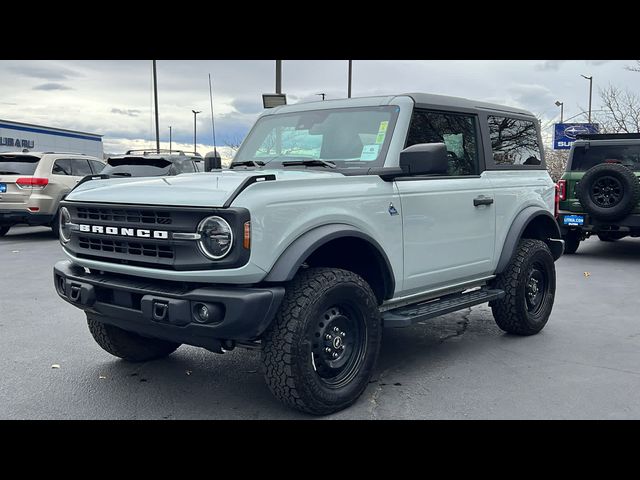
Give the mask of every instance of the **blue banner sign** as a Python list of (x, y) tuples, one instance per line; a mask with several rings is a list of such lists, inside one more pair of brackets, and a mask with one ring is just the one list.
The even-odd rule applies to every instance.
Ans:
[(570, 149), (577, 136), (581, 134), (595, 134), (599, 133), (599, 124), (579, 123), (561, 123), (555, 124), (554, 133), (553, 147), (555, 150), (564, 149)]

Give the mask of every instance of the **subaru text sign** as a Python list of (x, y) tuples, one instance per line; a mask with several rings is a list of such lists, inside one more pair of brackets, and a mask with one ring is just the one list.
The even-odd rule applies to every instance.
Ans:
[(555, 150), (562, 149), (570, 149), (571, 146), (576, 139), (578, 135), (585, 134), (597, 134), (599, 131), (599, 124), (579, 123), (562, 123), (558, 124), (555, 124), (553, 147)]

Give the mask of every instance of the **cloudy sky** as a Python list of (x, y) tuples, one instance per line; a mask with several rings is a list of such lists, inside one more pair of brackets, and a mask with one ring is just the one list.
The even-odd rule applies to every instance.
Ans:
[[(151, 61), (30, 61), (0, 61), (0, 118), (4, 119), (104, 134), (105, 152), (121, 152), (129, 148), (143, 148), (154, 144), (154, 134)], [(559, 117), (559, 108), (554, 105), (556, 99), (564, 102), (565, 120), (587, 109), (589, 83), (579, 75), (594, 76), (593, 110), (599, 109), (598, 88), (613, 85), (640, 93), (640, 75), (624, 69), (634, 61), (531, 61), (481, 60), (461, 61), (356, 61), (353, 68), (353, 96), (361, 96), (418, 91), (471, 98), (525, 108), (542, 117), (544, 123)], [(266, 60), (182, 61), (157, 61), (161, 137), (164, 147), (168, 147), (170, 124), (173, 129), (174, 146), (191, 150), (193, 143), (193, 109), (203, 111), (198, 117), (198, 150), (202, 153), (209, 151), (213, 143), (210, 117), (208, 73), (212, 74), (217, 144), (234, 143), (243, 137), (262, 108), (261, 94), (274, 91), (275, 62)], [(320, 100), (316, 93), (325, 93), (327, 99), (346, 97), (347, 83), (347, 61), (285, 61), (283, 65), (283, 90), (290, 103)], [(583, 116), (575, 121), (587, 121)]]

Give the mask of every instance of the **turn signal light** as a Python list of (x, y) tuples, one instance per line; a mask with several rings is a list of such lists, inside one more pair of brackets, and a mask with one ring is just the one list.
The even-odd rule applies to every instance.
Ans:
[(243, 236), (243, 246), (246, 250), (250, 248), (250, 236), (251, 232), (250, 225), (250, 221), (248, 221), (244, 223)]
[(43, 189), (49, 182), (47, 178), (29, 177), (24, 177), (16, 179), (16, 184), (19, 188), (24, 189)]

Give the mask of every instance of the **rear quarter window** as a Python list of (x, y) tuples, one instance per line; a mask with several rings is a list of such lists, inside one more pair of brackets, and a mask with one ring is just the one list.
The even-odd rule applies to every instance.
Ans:
[(534, 121), (504, 116), (490, 115), (487, 117), (494, 169), (504, 169), (534, 167), (543, 168), (541, 150), (536, 125)]

